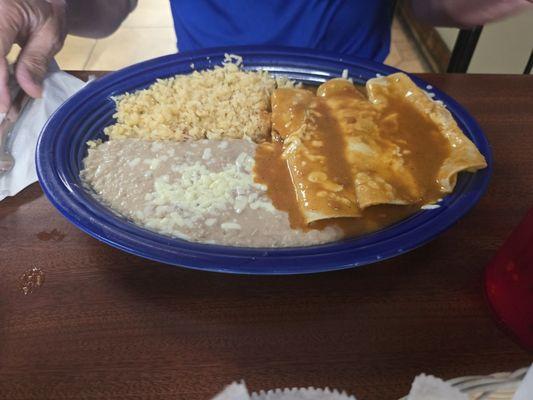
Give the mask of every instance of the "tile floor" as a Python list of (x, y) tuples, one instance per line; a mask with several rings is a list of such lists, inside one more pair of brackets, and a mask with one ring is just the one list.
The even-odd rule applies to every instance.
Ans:
[[(55, 58), (63, 70), (115, 70), (151, 58), (176, 52), (176, 40), (172, 24), (172, 18), (168, 0), (140, 0), (137, 8), (126, 20), (118, 31), (108, 38), (98, 40), (69, 36), (62, 51)], [(392, 30), (392, 40), (391, 51), (385, 63), (410, 72), (424, 72), (430, 70), (414, 43), (399, 21), (395, 19)], [(18, 49), (14, 48), (8, 57), (12, 61), (17, 57)]]
[(408, 72), (431, 72), (431, 68), (424, 58), (410, 34), (402, 25), (402, 24), (396, 17), (393, 21), (392, 30), (392, 38), (390, 52), (384, 63)]

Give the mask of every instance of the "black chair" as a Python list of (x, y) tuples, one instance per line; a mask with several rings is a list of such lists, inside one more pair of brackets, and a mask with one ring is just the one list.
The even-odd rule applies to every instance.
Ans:
[[(475, 50), (480, 36), (484, 27), (480, 26), (469, 30), (460, 30), (458, 37), (455, 43), (447, 70), (448, 73), (466, 73)], [(530, 74), (533, 66), (533, 48), (525, 69), (523, 74)]]
[(532, 70), (533, 64), (533, 48), (530, 54), (530, 56), (525, 69), (524, 72), (524, 74), (530, 74)]
[(447, 69), (447, 73), (466, 73), (470, 64), (473, 55), (483, 28), (482, 25), (469, 30), (460, 30), (459, 34), (455, 43)]

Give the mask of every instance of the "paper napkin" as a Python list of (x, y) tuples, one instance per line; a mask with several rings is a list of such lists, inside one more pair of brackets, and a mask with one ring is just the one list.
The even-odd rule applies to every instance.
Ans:
[[(9, 196), (13, 196), (29, 185), (37, 181), (35, 162), (35, 150), (38, 137), (47, 120), (62, 103), (84, 86), (84, 82), (64, 72), (57, 71), (52, 73), (45, 79), (43, 97), (30, 102), (24, 110), (8, 140), (8, 148), (15, 160), (14, 168), (7, 174), (0, 178), (0, 201)], [(4, 116), (0, 115), (0, 121)]]

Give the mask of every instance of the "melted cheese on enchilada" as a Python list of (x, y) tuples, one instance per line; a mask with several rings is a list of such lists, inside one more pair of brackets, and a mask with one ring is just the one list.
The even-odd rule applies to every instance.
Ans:
[(486, 167), (485, 160), (474, 145), (462, 132), (449, 112), (440, 104), (433, 101), (404, 74), (394, 74), (388, 77), (372, 79), (367, 84), (368, 98), (349, 81), (342, 79), (333, 79), (320, 86), (315, 93), (304, 89), (277, 89), (272, 96), (272, 116), (273, 142), (260, 145), (256, 154), (255, 178), (258, 182), (266, 184), (274, 204), (279, 209), (288, 211), (293, 226), (304, 229), (332, 224), (341, 225), (347, 233), (354, 234), (378, 229), (414, 212), (425, 204), (432, 203), (453, 190), (458, 172), (465, 170), (472, 171)]

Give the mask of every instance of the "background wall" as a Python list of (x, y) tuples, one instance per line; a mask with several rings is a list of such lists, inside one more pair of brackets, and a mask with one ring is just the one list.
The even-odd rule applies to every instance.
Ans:
[[(468, 71), (470, 73), (522, 73), (525, 67), (533, 46), (533, 9), (502, 21), (485, 26), (479, 41)], [(450, 28), (438, 28), (437, 30), (450, 49), (453, 48), (459, 29)]]

